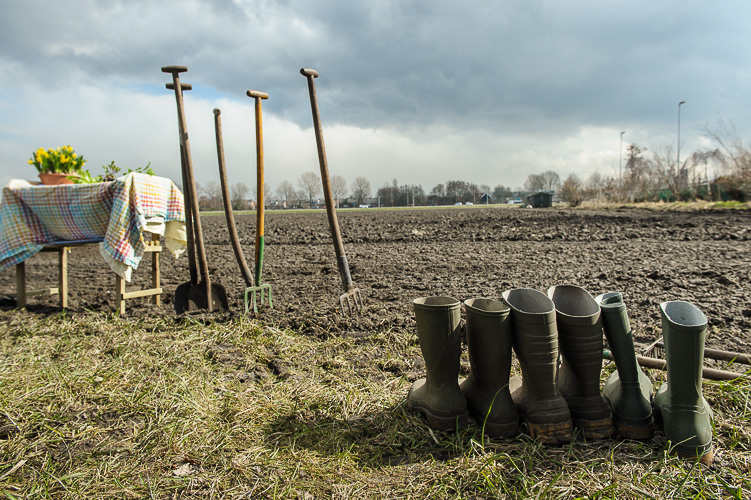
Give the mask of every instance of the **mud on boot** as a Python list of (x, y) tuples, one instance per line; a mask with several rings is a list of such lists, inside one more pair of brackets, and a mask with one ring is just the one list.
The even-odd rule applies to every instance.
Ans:
[(511, 324), (514, 350), (521, 366), (522, 377), (514, 377), (510, 382), (511, 395), (531, 436), (546, 444), (561, 444), (570, 442), (573, 435), (573, 425), (568, 405), (558, 390), (556, 383), (559, 351), (556, 324), (555, 307), (552, 301), (543, 293), (533, 289), (511, 289), (503, 292), (503, 300), (511, 309)]
[(600, 380), (602, 367), (603, 335), (600, 313), (600, 307), (591, 295), (582, 287), (570, 285), (561, 285), (548, 288), (548, 296), (555, 306), (559, 349), (562, 355), (562, 362), (558, 372), (557, 385), (561, 394), (567, 402), (575, 427), (580, 429), (586, 439), (600, 439), (610, 437), (614, 432), (612, 411), (600, 392)]

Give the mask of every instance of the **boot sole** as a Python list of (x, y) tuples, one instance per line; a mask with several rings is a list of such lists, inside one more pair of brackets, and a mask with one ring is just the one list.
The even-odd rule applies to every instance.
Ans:
[(420, 412), (424, 414), (427, 421), (430, 426), (438, 430), (448, 432), (463, 430), (468, 427), (468, 412), (461, 413), (457, 415), (445, 416), (447, 415), (438, 415), (432, 412), (430, 408), (420, 405), (416, 405), (408, 403), (407, 405), (411, 410)]
[(544, 445), (556, 445), (569, 443), (573, 436), (573, 424), (570, 420), (565, 422), (557, 423), (548, 423), (542, 424), (530, 422), (527, 418), (523, 420), (527, 426), (529, 433), (532, 438), (540, 440)]
[(679, 458), (695, 462), (698, 461), (703, 464), (708, 465), (712, 464), (714, 456), (713, 450), (711, 447), (708, 452), (703, 455), (699, 457), (692, 455), (680, 453), (677, 452), (676, 454)]
[(585, 439), (606, 439), (611, 437), (615, 431), (612, 418), (603, 419), (595, 421), (589, 420), (583, 420), (573, 419), (573, 426), (581, 430)]
[(506, 422), (494, 422), (489, 419), (485, 421), (485, 417), (478, 414), (470, 410), (470, 414), (475, 421), (478, 427), (482, 429), (484, 425), (484, 434), (490, 437), (498, 438), (501, 437), (513, 437), (517, 435), (519, 426), (519, 422), (518, 419)]
[(644, 440), (652, 438), (654, 436), (655, 428), (654, 422), (641, 426), (632, 426), (616, 422), (616, 433), (620, 436), (627, 439), (640, 440)]

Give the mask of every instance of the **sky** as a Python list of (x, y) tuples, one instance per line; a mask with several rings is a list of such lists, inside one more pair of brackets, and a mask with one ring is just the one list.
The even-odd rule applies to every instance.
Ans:
[(181, 0), (173, 3), (144, 0), (0, 0), (0, 183), (5, 186), (11, 178), (36, 179), (36, 170), (27, 162), (35, 149), (70, 145), (87, 159), (86, 167), (96, 176), (112, 161), (125, 169), (151, 165), (157, 174), (181, 183), (176, 98), (165, 86), (172, 77), (159, 69), (170, 64), (188, 66), (180, 81), (194, 86), (185, 96), (185, 110), (195, 177), (200, 184), (219, 182), (213, 108), (220, 108), (229, 184), (240, 182), (256, 188), (254, 101), (244, 94), (251, 88), (271, 95), (262, 103), (266, 183), (274, 190), (285, 180), (296, 186), (301, 173), (320, 173), (307, 83), (299, 68), (315, 68), (321, 75), (315, 80), (329, 170), (351, 184), (358, 175), (368, 179), (374, 191), (390, 183), (421, 185), (426, 190), (452, 179), (483, 185), (520, 187), (528, 175), (554, 169), (564, 180), (569, 174), (616, 176), (629, 143), (651, 150), (677, 149), (679, 126), (681, 157), (713, 145), (705, 131), (731, 125), (748, 146), (751, 138), (751, 3), (746, 0), (605, 2), (592, 0), (415, 0)]

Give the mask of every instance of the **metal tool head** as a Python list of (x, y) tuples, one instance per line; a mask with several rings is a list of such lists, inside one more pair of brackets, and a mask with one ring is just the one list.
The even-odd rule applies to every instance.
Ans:
[(311, 77), (316, 78), (320, 75), (319, 74), (315, 69), (309, 68), (302, 68), (301, 67), (300, 72), (303, 76), (313, 76)]
[(248, 97), (264, 99), (268, 99), (269, 98), (269, 94), (261, 91), (253, 90), (248, 90), (247, 89), (246, 94)]
[[(245, 290), (245, 313), (248, 314), (250, 302), (252, 302), (253, 312), (258, 313), (258, 305), (264, 305), (267, 294), (268, 298), (268, 304), (270, 308), (273, 308), (272, 295), (272, 287), (268, 284), (263, 284), (258, 286), (250, 287)], [(249, 302), (249, 293), (251, 297)]]
[(363, 309), (363, 301), (359, 288), (353, 288), (339, 297), (340, 306), (343, 314), (351, 315), (355, 313), (361, 313)]

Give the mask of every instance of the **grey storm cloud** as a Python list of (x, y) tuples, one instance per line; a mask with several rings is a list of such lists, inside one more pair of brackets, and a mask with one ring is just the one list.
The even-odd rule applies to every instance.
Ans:
[[(374, 130), (386, 129), (420, 140), (437, 133), (518, 137), (545, 145), (566, 140), (588, 127), (639, 130), (627, 138), (669, 140), (674, 131), (677, 102), (685, 100), (686, 131), (717, 119), (733, 122), (741, 134), (751, 133), (749, 60), (751, 4), (741, 0), (713, 3), (696, 1), (636, 2), (555, 1), (545, 0), (494, 2), (470, 0), (464, 2), (375, 0), (370, 2), (286, 0), (190, 0), (175, 2), (83, 0), (75, 1), (6, 0), (0, 18), (0, 83), (6, 90), (3, 107), (13, 107), (15, 96), (86, 85), (106, 91), (113, 86), (160, 95), (169, 76), (158, 71), (162, 65), (179, 64), (190, 67), (182, 79), (193, 84), (197, 95), (213, 95), (249, 106), (244, 90), (254, 88), (271, 93), (267, 111), (302, 128), (311, 126), (309, 102), (301, 67), (313, 67), (321, 73), (316, 85), (326, 128), (339, 125)], [(2, 133), (12, 137), (12, 126), (4, 122)], [(513, 156), (511, 151), (495, 151), (488, 154)]]

